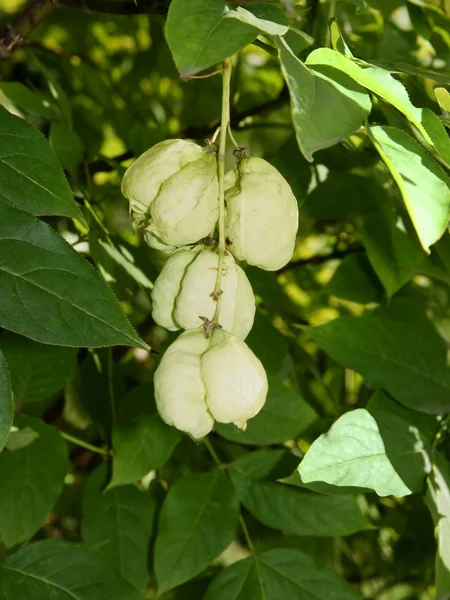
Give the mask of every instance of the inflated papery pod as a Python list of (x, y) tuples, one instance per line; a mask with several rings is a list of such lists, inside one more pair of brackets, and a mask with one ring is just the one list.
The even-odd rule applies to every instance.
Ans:
[(235, 169), (227, 173), (225, 178), (226, 192), (226, 218), (225, 231), (230, 250), (236, 258), (265, 270), (273, 271), (279, 269), (288, 263), (293, 254), (298, 226), (298, 208), (296, 199), (288, 183), (275, 167), (262, 158), (241, 158)]
[(197, 438), (203, 437), (211, 431), (215, 420), (222, 423), (233, 423), (240, 428), (245, 429), (247, 421), (258, 413), (265, 403), (268, 387), (266, 373), (260, 361), (242, 340), (221, 329), (215, 329), (207, 339), (202, 329), (183, 332), (164, 354), (154, 376), (154, 384), (156, 404), (160, 415), (165, 422)]
[(178, 246), (194, 243), (207, 236), (213, 230), (218, 217), (218, 186), (216, 156), (210, 147), (202, 148), (193, 142), (177, 139), (158, 143), (139, 157), (127, 170), (122, 181), (122, 192), (130, 203), (130, 215), (136, 229), (143, 230), (145, 239), (150, 246), (162, 250), (172, 250)]
[[(194, 329), (201, 326), (205, 319), (212, 320), (217, 304), (212, 294), (218, 274), (219, 258), (217, 252), (213, 249), (201, 247), (196, 249), (179, 249), (171, 255), (164, 265), (152, 291), (153, 310), (152, 315), (156, 323), (169, 330)], [(245, 339), (252, 327), (255, 313), (255, 300), (251, 286), (244, 272), (236, 263), (232, 255), (228, 253), (224, 258), (222, 266), (220, 324), (224, 329), (241, 339)]]

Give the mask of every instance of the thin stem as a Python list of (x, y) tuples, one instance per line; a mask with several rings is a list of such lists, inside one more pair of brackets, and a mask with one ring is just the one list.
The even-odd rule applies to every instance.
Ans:
[[(114, 379), (114, 366), (112, 354), (112, 350), (111, 346), (108, 350), (108, 393), (110, 405), (111, 415), (111, 425), (113, 429), (115, 422), (115, 402)], [(110, 445), (111, 447), (111, 440), (109, 440)]]
[(335, 18), (336, 10), (336, 0), (329, 0), (328, 15), (328, 19), (327, 19), (325, 35), (324, 44), (325, 47), (330, 47), (331, 45), (331, 34), (330, 25), (331, 21)]
[(257, 39), (252, 42), (252, 45), (256, 46), (262, 49), (272, 56), (277, 58), (277, 52), (276, 48), (265, 43), (258, 39)]
[(95, 453), (100, 454), (106, 457), (110, 454), (107, 449), (101, 448), (93, 445), (87, 442), (62, 431), (59, 431), (61, 436), (68, 441)]
[(222, 72), (227, 68), (225, 63), (223, 66), (215, 70), (214, 71), (204, 75), (192, 75), (185, 78), (183, 80), (187, 82), (188, 81), (192, 79), (206, 79), (216, 75)]
[(232, 132), (231, 126), (232, 125), (228, 124), (228, 134), (232, 142), (237, 149), (239, 146), (239, 145), (236, 140)]
[[(241, 513), (239, 517), (239, 521), (246, 541), (249, 549), (254, 557), (256, 556), (254, 545), (249, 532), (244, 518)], [(208, 437), (204, 437), (202, 441), (213, 459), (217, 466), (222, 466), (223, 463), (213, 447)]]
[(216, 140), (220, 132), (220, 126), (219, 126), (214, 133), (211, 139), (211, 141), (213, 144)]
[(89, 201), (85, 196), (84, 198), (84, 203), (86, 207), (91, 214), (95, 221), (105, 235), (106, 234), (109, 238), (109, 232), (103, 223), (95, 210), (92, 206)]
[(203, 437), (203, 442), (209, 453), (218, 467), (222, 465), (222, 463), (218, 455), (210, 442), (208, 437)]
[(253, 556), (254, 554), (255, 556), (255, 549), (249, 532), (244, 518), (241, 514), (239, 520), (245, 538), (248, 546)]
[(217, 156), (217, 163), (219, 187), (219, 217), (218, 224), (219, 228), (218, 261), (218, 270), (215, 285), (212, 296), (216, 301), (216, 307), (212, 321), (217, 323), (220, 315), (221, 301), (221, 283), (224, 259), (226, 251), (225, 232), (225, 185), (224, 181), (225, 173), (225, 163), (227, 132), (230, 121), (230, 87), (232, 67), (232, 62), (230, 57), (224, 64), (225, 68), (223, 74), (222, 105), (219, 148)]

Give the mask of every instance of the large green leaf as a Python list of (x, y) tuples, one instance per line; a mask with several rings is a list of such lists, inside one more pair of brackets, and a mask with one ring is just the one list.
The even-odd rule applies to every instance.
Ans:
[(19, 407), (25, 402), (33, 402), (48, 398), (64, 387), (67, 379), (75, 367), (77, 351), (73, 348), (57, 347), (38, 343), (19, 335), (9, 332), (4, 332), (0, 338), (0, 347), (7, 360), (11, 375), (12, 387)]
[(77, 175), (77, 168), (83, 159), (84, 149), (82, 142), (77, 134), (63, 123), (52, 122), (50, 130), (49, 142), (64, 168), (76, 179)]
[(436, 420), (431, 417), (419, 415), (398, 405), (383, 393), (378, 392), (369, 404), (369, 411), (365, 409), (357, 409), (344, 414), (334, 423), (329, 432), (320, 436), (312, 445), (299, 466), (299, 472), (303, 482), (322, 481), (331, 485), (373, 489), (381, 496), (391, 495), (402, 496), (418, 491), (422, 488), (424, 479), (430, 468), (430, 444)]
[(293, 486), (269, 481), (261, 481), (240, 471), (239, 460), (229, 465), (230, 473), (238, 494), (239, 498), (244, 505), (256, 518), (267, 526), (301, 536), (346, 536), (367, 528), (369, 524), (364, 517), (356, 500), (353, 496), (333, 495), (324, 495), (297, 488)]
[(9, 436), (10, 429), (13, 422), (13, 408), (14, 410), (11, 382), (7, 364), (3, 354), (0, 350), (0, 453), (3, 448)]
[(394, 206), (384, 203), (361, 217), (360, 222), (360, 228), (367, 254), (372, 267), (383, 284), (389, 298), (391, 297), (411, 279), (413, 275), (419, 271), (420, 267), (427, 258), (416, 238), (408, 234), (400, 217), (397, 213)]
[(347, 582), (330, 569), (323, 566), (310, 556), (297, 550), (289, 549), (274, 549), (238, 562), (223, 570), (213, 581), (207, 592), (204, 600), (329, 600), (333, 598), (341, 600), (358, 600), (359, 596)]
[(70, 189), (61, 167), (54, 153), (39, 130), (0, 107), (0, 200), (10, 205), (36, 215), (59, 215), (71, 217), (83, 221), (84, 217), (73, 199)]
[(441, 345), (436, 345), (434, 336), (427, 335), (427, 329), (417, 324), (401, 322), (387, 318), (366, 315), (359, 317), (342, 317), (309, 330), (312, 337), (334, 360), (343, 366), (361, 373), (367, 386), (374, 388), (384, 388), (397, 400), (409, 408), (426, 413), (437, 414), (450, 411), (450, 374)]
[(265, 369), (268, 373), (278, 376), (286, 371), (286, 365), (289, 355), (289, 348), (287, 340), (279, 330), (274, 327), (270, 319), (257, 310), (253, 326), (246, 340), (247, 344), (262, 362)]
[(277, 44), (282, 70), (290, 92), (291, 98), (292, 116), (299, 146), (306, 159), (312, 161), (312, 156), (315, 151), (334, 145), (356, 131), (363, 124), (371, 109), (370, 99), (363, 87), (353, 81), (351, 77), (342, 72), (333, 69), (316, 71), (309, 68), (297, 58), (283, 39), (278, 37)]
[(82, 257), (62, 238), (47, 225), (30, 215), (0, 201), (0, 285), (2, 292), (0, 299), (0, 326), (43, 343), (66, 346), (90, 346), (129, 345), (147, 348), (134, 331), (107, 285), (87, 261)]
[(373, 271), (365, 254), (359, 252), (345, 257), (331, 279), (323, 288), (323, 292), (337, 297), (364, 304), (380, 302), (383, 295), (383, 290), (380, 282)]
[(80, 546), (59, 540), (46, 540), (23, 547), (0, 563), (0, 600), (24, 599), (43, 600), (110, 600), (139, 600), (142, 596), (118, 574), (116, 570), (100, 557)]
[(182, 77), (188, 77), (229, 57), (254, 40), (260, 31), (273, 35), (283, 35), (288, 29), (284, 21), (283, 13), (275, 8), (266, 6), (252, 7), (252, 12), (241, 7), (237, 9), (230, 9), (225, 0), (210, 0), (206, 3), (202, 0), (173, 0), (170, 5), (167, 18), (166, 29), (166, 36), (177, 67)]
[(232, 485), (227, 476), (219, 471), (206, 475), (191, 474), (179, 479), (170, 490), (166, 498), (161, 512), (155, 550), (155, 570), (160, 593), (173, 588), (192, 578), (206, 568), (231, 542), (235, 534), (239, 513), (239, 503)]
[(154, 399), (153, 387), (152, 383), (145, 383), (128, 393), (121, 402), (116, 415), (112, 436), (114, 451), (112, 474), (112, 479), (109, 487), (136, 482), (153, 469), (161, 469), (182, 437), (176, 429), (165, 424), (158, 415)]
[(143, 590), (148, 580), (147, 556), (149, 543), (152, 532), (154, 515), (156, 503), (149, 495), (142, 492), (133, 486), (124, 486), (103, 493), (102, 489), (106, 479), (106, 469), (102, 466), (95, 471), (89, 478), (85, 491), (83, 509), (82, 534), (84, 543), (101, 553), (115, 566), (123, 578), (139, 590)]
[(65, 389), (66, 402), (76, 407), (81, 407), (81, 412), (88, 416), (101, 436), (109, 443), (111, 442), (112, 428), (114, 417), (119, 401), (124, 394), (123, 380), (117, 363), (110, 360), (110, 350), (101, 349), (96, 351), (91, 351), (83, 361), (78, 364)]
[[(355, 216), (361, 215), (378, 207), (385, 196), (385, 192), (375, 179), (347, 172), (343, 175), (341, 171), (331, 169), (325, 181), (319, 182), (307, 197), (305, 202), (299, 206), (300, 214), (309, 219), (320, 221), (337, 221), (349, 219)], [(344, 151), (354, 160), (356, 156)]]
[(269, 390), (266, 402), (260, 413), (249, 421), (245, 432), (230, 424), (224, 424), (216, 423), (215, 428), (218, 433), (227, 439), (245, 444), (256, 445), (264, 445), (280, 443), (297, 438), (303, 432), (317, 419), (317, 414), (300, 395), (283, 384), (273, 376), (269, 375)]
[(426, 250), (442, 236), (447, 227), (450, 214), (450, 179), (434, 159), (414, 140), (406, 133), (393, 127), (377, 126), (369, 129), (369, 134), (375, 145), (381, 157), (390, 171), (400, 190), (409, 215), (422, 245)]
[(436, 588), (436, 600), (445, 600), (450, 597), (450, 546), (449, 542), (450, 538), (450, 463), (439, 453), (435, 452), (433, 462), (432, 471), (428, 479), (428, 488), (426, 497), (426, 501), (432, 515), (435, 525), (435, 532), (437, 543), (437, 548), (435, 568)]
[(347, 74), (355, 81), (398, 109), (415, 127), (429, 146), (433, 146), (450, 167), (450, 143), (444, 127), (437, 116), (428, 109), (417, 108), (412, 103), (404, 86), (387, 71), (376, 67), (363, 68), (337, 51), (326, 48), (321, 48), (312, 52), (308, 57), (306, 63), (317, 71), (327, 67)]
[(0, 82), (0, 92), (3, 92), (6, 97), (18, 107), (30, 113), (41, 116), (46, 119), (52, 120), (58, 117), (58, 112), (52, 104), (42, 95), (33, 91), (22, 83), (13, 81)]
[(21, 420), (21, 425), (31, 428), (38, 433), (38, 437), (28, 445), (12, 452), (3, 451), (0, 455), (0, 536), (4, 544), (9, 547), (28, 539), (44, 524), (45, 518), (56, 502), (62, 490), (68, 467), (67, 452), (66, 444), (57, 430), (38, 419), (28, 419)]

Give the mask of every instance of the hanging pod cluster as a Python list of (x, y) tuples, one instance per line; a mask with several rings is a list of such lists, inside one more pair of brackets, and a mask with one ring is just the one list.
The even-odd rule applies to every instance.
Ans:
[[(129, 201), (131, 218), (136, 229), (142, 230), (147, 243), (152, 247), (170, 253), (152, 290), (153, 316), (156, 323), (172, 331), (185, 329), (164, 354), (154, 376), (156, 405), (163, 420), (197, 439), (212, 431), (214, 421), (233, 424), (245, 430), (247, 421), (258, 413), (264, 405), (268, 389), (266, 373), (261, 363), (244, 341), (253, 326), (255, 301), (250, 283), (236, 259), (269, 271), (280, 269), (292, 258), (298, 225), (297, 203), (288, 183), (274, 167), (261, 158), (239, 158), (235, 169), (225, 174), (223, 164), (227, 122), (222, 109), (221, 145), (218, 155), (213, 144), (203, 148), (186, 140), (170, 140), (157, 144), (137, 159), (128, 169), (123, 178), (122, 191)], [(218, 243), (212, 239), (217, 227), (219, 235)]]

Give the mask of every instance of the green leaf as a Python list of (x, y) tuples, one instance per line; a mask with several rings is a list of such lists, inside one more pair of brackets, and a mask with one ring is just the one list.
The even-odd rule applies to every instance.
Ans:
[(87, 261), (47, 225), (24, 212), (0, 202), (0, 285), (2, 292), (0, 299), (0, 326), (43, 343), (66, 346), (84, 346), (93, 347), (115, 345), (130, 345), (148, 349), (147, 345), (135, 333), (107, 285)]
[(58, 113), (49, 101), (45, 97), (38, 93), (34, 92), (29, 88), (20, 82), (9, 82), (0, 82), (0, 91), (4, 93), (7, 98), (17, 106), (25, 111), (42, 117), (49, 120), (52, 120), (58, 117)]
[(134, 247), (118, 237), (110, 236), (106, 240), (94, 232), (89, 234), (89, 243), (91, 255), (97, 267), (105, 280), (116, 289), (118, 294), (126, 290), (129, 294), (137, 287), (148, 291), (153, 288), (153, 284), (158, 274), (153, 266), (148, 260), (147, 253), (139, 248)]
[(380, 301), (383, 294), (383, 290), (366, 257), (363, 253), (356, 253), (345, 257), (331, 279), (323, 288), (323, 292), (334, 296), (363, 304), (376, 303)]
[(440, 600), (444, 600), (450, 596), (450, 547), (449, 543), (450, 535), (450, 463), (440, 454), (435, 451), (432, 471), (428, 479), (428, 488), (426, 496), (426, 502), (433, 518), (435, 526), (435, 532), (437, 544), (437, 550), (435, 564), (435, 573), (436, 599)]
[[(420, 77), (441, 83), (450, 84), (450, 73), (446, 71), (441, 72), (424, 69), (416, 65), (402, 61), (389, 61), (371, 60), (368, 64), (394, 74), (408, 74)], [(437, 88), (434, 88), (435, 93)]]
[[(254, 27), (259, 31), (268, 35), (279, 35), (281, 36), (287, 33), (289, 29), (283, 14), (281, 11), (276, 11), (275, 7), (271, 7), (261, 4), (260, 8), (250, 4), (249, 10), (239, 6), (227, 13), (227, 18), (237, 19), (239, 21), (243, 23)], [(268, 20), (265, 16), (274, 18), (282, 22), (276, 22), (273, 20)], [(261, 16), (257, 16), (259, 12)], [(261, 8), (263, 12), (261, 14)]]
[[(450, 94), (447, 89), (440, 87), (434, 88), (434, 93), (441, 109), (444, 115), (448, 114), (450, 117)], [(450, 83), (450, 77), (449, 80)]]
[(28, 539), (44, 524), (45, 518), (56, 502), (62, 490), (68, 468), (67, 449), (66, 444), (57, 430), (38, 419), (27, 418), (21, 421), (21, 425), (29, 427), (38, 433), (39, 437), (30, 444), (13, 452), (1, 452), (0, 457), (0, 487), (2, 491), (0, 495), (0, 537), (8, 548)]
[(400, 477), (412, 492), (418, 492), (422, 490), (425, 476), (430, 472), (431, 464), (431, 448), (438, 429), (438, 420), (434, 416), (420, 414), (402, 406), (382, 391), (378, 391), (371, 398), (366, 408), (377, 423), (389, 460)]
[(158, 415), (154, 399), (153, 387), (152, 383), (145, 383), (134, 389), (123, 398), (116, 415), (112, 436), (114, 454), (112, 472), (112, 478), (108, 488), (120, 485), (136, 482), (152, 470), (161, 468), (169, 458), (181, 438), (180, 434), (176, 429), (165, 424)]
[(7, 441), (13, 421), (13, 410), (14, 410), (12, 389), (10, 377), (7, 364), (3, 354), (0, 350), (0, 453)]
[(245, 432), (230, 424), (215, 423), (215, 428), (218, 433), (227, 439), (235, 442), (252, 445), (265, 445), (281, 443), (296, 438), (310, 427), (318, 417), (316, 413), (301, 396), (269, 374), (269, 390), (266, 402), (260, 413), (248, 421), (247, 428)]
[(268, 481), (260, 481), (242, 471), (240, 466), (241, 458), (229, 465), (230, 474), (237, 491), (239, 498), (249, 512), (260, 521), (267, 526), (301, 536), (346, 536), (368, 528), (368, 523), (364, 517), (356, 500), (353, 496), (324, 495), (302, 489), (289, 485)]
[[(322, 434), (312, 445), (303, 459), (298, 469), (303, 482), (322, 481), (333, 485), (372, 489), (380, 496), (394, 495), (400, 497), (407, 495), (420, 488), (420, 479), (425, 476), (425, 468), (422, 464), (420, 475), (412, 470), (423, 461), (420, 451), (414, 448), (414, 443), (421, 438), (415, 439), (413, 434), (408, 436), (408, 422), (403, 423), (400, 419), (389, 421), (389, 415), (377, 406), (376, 413), (386, 429), (394, 428), (394, 431), (389, 431), (390, 453), (386, 447), (382, 433), (376, 419), (365, 409), (356, 409), (341, 416), (326, 434)], [(410, 488), (398, 472), (406, 473)], [(395, 425), (402, 427), (398, 432), (399, 439), (395, 439)], [(412, 461), (407, 462), (409, 457), (405, 454), (410, 452)], [(396, 460), (391, 461), (391, 453)]]
[(116, 362), (110, 360), (110, 350), (99, 350), (88, 354), (84, 361), (79, 363), (76, 370), (66, 386), (65, 395), (75, 407), (79, 405), (82, 409), (81, 414), (85, 411), (103, 439), (110, 443), (115, 412), (119, 401), (124, 393), (123, 380)]
[(422, 136), (426, 144), (435, 147), (446, 163), (450, 166), (450, 143), (444, 127), (437, 116), (428, 109), (421, 109), (414, 106), (411, 102), (404, 86), (386, 71), (377, 67), (362, 68), (354, 62), (336, 51), (326, 48), (321, 48), (312, 52), (307, 59), (306, 64), (316, 69), (326, 67), (341, 71), (347, 74), (356, 82), (368, 89), (399, 110), (417, 129)]
[(77, 176), (77, 169), (79, 164), (83, 161), (84, 147), (78, 135), (72, 130), (62, 123), (52, 122), (50, 130), (49, 142), (62, 165), (72, 176)]
[(84, 216), (73, 199), (69, 186), (56, 156), (39, 130), (0, 107), (0, 200), (12, 206), (36, 215), (58, 215), (72, 217), (85, 223)]
[(0, 337), (0, 348), (7, 359), (11, 375), (12, 386), (19, 407), (25, 402), (34, 402), (48, 398), (63, 388), (69, 376), (75, 367), (77, 353), (76, 349), (44, 345), (10, 332), (4, 332)]
[(155, 550), (155, 570), (160, 594), (189, 580), (206, 568), (229, 544), (235, 535), (239, 514), (239, 504), (232, 485), (225, 474), (218, 471), (208, 474), (190, 474), (176, 481), (167, 496), (161, 512)]
[(24, 599), (43, 600), (109, 600), (138, 600), (142, 597), (132, 586), (122, 579), (115, 569), (99, 557), (80, 546), (59, 540), (46, 540), (23, 547), (0, 563), (0, 600)]
[(255, 316), (254, 324), (246, 340), (247, 344), (262, 362), (264, 367), (267, 372), (277, 376), (285, 372), (289, 353), (289, 347), (286, 339), (283, 335), (272, 323), (269, 318), (257, 310)]
[[(360, 215), (377, 208), (385, 193), (374, 179), (346, 172), (344, 177), (340, 171), (339, 173), (331, 169), (325, 182), (319, 182), (299, 208), (302, 215), (309, 219), (321, 221), (337, 221), (351, 218), (356, 215)], [(354, 156), (350, 155), (353, 162)]]
[(393, 206), (388, 203), (383, 203), (373, 210), (363, 215), (359, 221), (364, 244), (372, 267), (382, 283), (388, 296), (391, 297), (401, 288), (418, 272), (426, 257), (417, 239), (409, 234), (404, 226), (403, 222)]
[(230, 9), (224, 0), (210, 0), (206, 3), (202, 0), (173, 0), (169, 8), (166, 25), (166, 37), (177, 67), (182, 77), (188, 77), (229, 57), (254, 40), (260, 31), (270, 34), (281, 35), (286, 32), (288, 28), (286, 24), (274, 22), (283, 19), (283, 14), (278, 8), (263, 6), (259, 7), (251, 6), (252, 11), (241, 8), (237, 10)]
[(147, 494), (143, 493), (133, 486), (123, 486), (102, 494), (102, 489), (106, 479), (106, 468), (102, 465), (90, 476), (85, 491), (83, 508), (82, 534), (84, 543), (99, 551), (116, 568), (123, 578), (139, 590), (143, 590), (148, 580), (147, 553), (153, 526), (153, 522), (156, 505), (155, 501)]
[(419, 325), (395, 321), (387, 318), (365, 315), (361, 317), (341, 317), (321, 326), (309, 329), (312, 337), (338, 364), (361, 373), (367, 386), (373, 388), (383, 388), (397, 400), (411, 409), (426, 413), (437, 414), (450, 411), (450, 375), (441, 346), (435, 344), (434, 337), (426, 336), (426, 330)]
[(204, 600), (281, 600), (328, 600), (332, 597), (341, 600), (357, 600), (361, 597), (352, 589), (351, 585), (331, 570), (321, 565), (313, 558), (305, 553), (292, 549), (274, 549), (235, 563), (221, 572), (213, 581), (208, 590)]
[(15, 426), (8, 439), (7, 443), (5, 447), (7, 450), (12, 452), (19, 449), (26, 447), (39, 437), (38, 433), (29, 427), (26, 427), (16, 430)]
[(367, 117), (371, 109), (370, 99), (366, 91), (346, 74), (335, 70), (323, 68), (319, 71), (310, 69), (296, 57), (281, 37), (277, 39), (276, 44), (278, 48), (282, 70), (290, 92), (293, 123), (295, 127), (299, 147), (307, 160), (312, 161), (314, 152), (334, 145), (359, 129)]
[(410, 217), (422, 245), (425, 251), (442, 236), (447, 227), (450, 214), (450, 179), (434, 159), (414, 140), (406, 133), (393, 127), (377, 126), (369, 129), (369, 134), (375, 145), (381, 157), (386, 164), (400, 190)]

